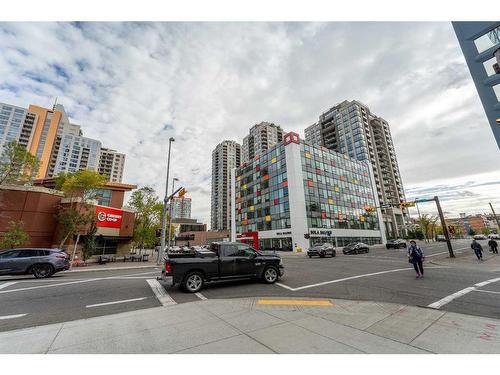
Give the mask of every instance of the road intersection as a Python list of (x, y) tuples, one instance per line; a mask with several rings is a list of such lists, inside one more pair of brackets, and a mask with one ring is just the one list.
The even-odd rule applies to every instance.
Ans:
[[(368, 254), (347, 256), (340, 254), (334, 258), (307, 258), (305, 254), (283, 254), (286, 273), (279, 283), (270, 285), (248, 281), (209, 284), (199, 294), (185, 294), (177, 288), (166, 287), (156, 279), (161, 269), (154, 265), (137, 269), (116, 269), (104, 271), (69, 272), (57, 274), (49, 279), (38, 280), (29, 276), (17, 277), (0, 277), (0, 331), (4, 331), (157, 307), (207, 300), (235, 298), (273, 297), (284, 298), (335, 298), (349, 300), (386, 302), (424, 307), (472, 315), (494, 318), (500, 317), (500, 266), (496, 268), (488, 265), (497, 261), (496, 256), (485, 254), (485, 264), (474, 264), (472, 251), (468, 250), (468, 241), (457, 241), (453, 244), (457, 252), (456, 263), (450, 263), (444, 243), (421, 244), (427, 257), (425, 278), (416, 280), (413, 269), (407, 261), (405, 250), (374, 248)], [(473, 265), (469, 267), (459, 267), (457, 263), (465, 260)]]

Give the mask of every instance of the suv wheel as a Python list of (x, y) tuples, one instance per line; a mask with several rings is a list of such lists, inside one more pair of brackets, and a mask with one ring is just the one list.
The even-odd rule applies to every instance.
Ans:
[(271, 284), (275, 283), (278, 279), (278, 270), (273, 266), (270, 266), (266, 267), (263, 273), (263, 281), (266, 283)]
[(47, 278), (53, 275), (55, 271), (53, 266), (49, 264), (40, 264), (32, 267), (31, 271), (35, 277), (36, 278)]
[(204, 284), (204, 280), (203, 275), (199, 272), (190, 272), (185, 278), (182, 285), (184, 290), (190, 293), (194, 293), (199, 292), (202, 288)]

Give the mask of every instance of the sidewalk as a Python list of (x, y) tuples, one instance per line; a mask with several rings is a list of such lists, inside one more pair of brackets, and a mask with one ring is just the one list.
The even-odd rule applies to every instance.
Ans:
[(318, 300), (304, 299), (296, 300), (247, 298), (249, 299), (206, 300), (167, 307), (161, 307), (0, 333), (0, 353), (221, 353), (411, 353), (500, 353), (500, 320), (490, 319), (416, 307), (384, 303), (337, 300)]
[(500, 255), (489, 252), (487, 248), (483, 253), (483, 261), (478, 261), (472, 249), (462, 249), (464, 250), (454, 251), (455, 258), (450, 258), (448, 254), (443, 254), (436, 257), (428, 258), (428, 262), (435, 265), (470, 269), (479, 270), (483, 270), (491, 272), (500, 272)]

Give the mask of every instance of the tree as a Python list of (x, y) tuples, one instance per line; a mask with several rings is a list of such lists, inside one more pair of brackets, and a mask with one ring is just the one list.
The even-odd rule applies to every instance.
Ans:
[(439, 219), (437, 216), (433, 216), (425, 214), (421, 215), (421, 229), (422, 231), (425, 235), (427, 239), (433, 239), (438, 234), (442, 234), (442, 230), (441, 226), (437, 223)]
[(482, 230), (482, 234), (486, 236), (490, 235), (491, 233), (491, 231), (488, 227), (484, 227)]
[(4, 145), (2, 153), (0, 156), (0, 185), (5, 184), (25, 184), (30, 182), (37, 176), (40, 165), (40, 162), (36, 156), (30, 154), (23, 146), (18, 144), (16, 140)]
[(469, 228), (468, 233), (468, 235), (473, 236), (477, 233), (471, 228)]
[(90, 228), (83, 240), (82, 252), (82, 256), (84, 263), (88, 259), (93, 255), (95, 254), (96, 250), (96, 241), (97, 237), (96, 235), (97, 231), (97, 227), (94, 219), (91, 223)]
[(155, 193), (153, 188), (146, 186), (133, 192), (127, 204), (136, 211), (133, 240), (135, 245), (140, 248), (152, 247), (158, 243), (157, 231), (161, 228), (161, 217), (163, 208), (163, 204)]
[(10, 221), (9, 224), (8, 230), (4, 233), (2, 241), (0, 241), (0, 248), (8, 249), (22, 246), (28, 241), (29, 237), (24, 228), (24, 223), (21, 221)]
[(107, 182), (107, 178), (97, 172), (89, 170), (80, 170), (73, 173), (60, 173), (56, 178), (56, 189), (63, 191), (66, 197), (71, 199), (69, 207), (61, 207), (56, 217), (63, 229), (63, 237), (60, 244), (61, 249), (69, 237), (77, 233), (80, 228), (87, 226), (93, 222), (94, 218), (94, 212), (89, 210), (90, 206), (87, 201), (95, 198), (99, 187), (103, 186)]

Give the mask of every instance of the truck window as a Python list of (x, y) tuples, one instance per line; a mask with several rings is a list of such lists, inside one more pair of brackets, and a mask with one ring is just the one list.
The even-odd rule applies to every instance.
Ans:
[(237, 256), (243, 256), (248, 257), (255, 254), (255, 250), (251, 247), (245, 244), (239, 244), (237, 245), (238, 251)]
[(224, 256), (231, 257), (239, 256), (238, 255), (238, 249), (236, 245), (228, 244), (229, 245), (224, 245), (223, 250), (224, 248)]

